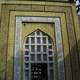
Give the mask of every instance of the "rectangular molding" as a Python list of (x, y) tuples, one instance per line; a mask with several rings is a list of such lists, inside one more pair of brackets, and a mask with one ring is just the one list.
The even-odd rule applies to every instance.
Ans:
[[(57, 75), (58, 79), (59, 80), (65, 80), (64, 65), (63, 49), (62, 44), (61, 32), (60, 25), (60, 19), (55, 17), (16, 17), (16, 26), (15, 41), (15, 48), (14, 63), (14, 80), (20, 80), (21, 70), (21, 63), (20, 65), (21, 61), (21, 52), (20, 48), (21, 44), (20, 46), (21, 42), (20, 44), (21, 39), (20, 41), (21, 38), (19, 37), (20, 35), (22, 24), (22, 22), (25, 22), (26, 25), (26, 22), (37, 22), (46, 23), (44, 22), (50, 23), (54, 23), (55, 25), (55, 29), (56, 43), (55, 41), (56, 45), (57, 53), (55, 53), (57, 56), (57, 60), (58, 70), (57, 74), (58, 72), (58, 77)], [(57, 80), (56, 78), (55, 76), (55, 80)], [(55, 75), (56, 77), (56, 72)]]

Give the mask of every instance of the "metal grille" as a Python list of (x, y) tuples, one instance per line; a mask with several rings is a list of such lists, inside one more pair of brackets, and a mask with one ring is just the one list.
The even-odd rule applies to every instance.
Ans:
[(45, 64), (46, 62), (47, 66), (47, 70), (48, 68), (47, 72), (48, 76), (48, 80), (54, 80), (54, 59), (55, 61), (54, 56), (54, 48), (52, 39), (46, 34), (43, 32), (39, 30), (36, 31), (27, 36), (25, 40), (24, 47), (24, 51), (23, 49), (24, 53), (24, 57), (23, 55), (24, 59), (24, 63), (23, 61), (24, 65), (24, 72), (25, 76), (24, 74), (24, 80), (31, 80), (31, 64), (34, 64), (32, 63), (37, 64), (41, 63), (39, 64), (44, 63)]

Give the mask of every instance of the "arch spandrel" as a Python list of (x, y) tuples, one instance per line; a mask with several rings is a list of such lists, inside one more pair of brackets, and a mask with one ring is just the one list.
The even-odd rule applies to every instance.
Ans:
[(21, 39), (22, 45), (24, 42), (23, 43), (25, 36), (27, 36), (33, 32), (34, 32), (39, 29), (40, 30), (45, 33), (47, 33), (54, 41), (54, 34), (55, 36), (54, 31), (54, 24), (42, 23), (26, 23), (25, 27), (23, 24), (22, 31), (21, 35), (22, 33)]

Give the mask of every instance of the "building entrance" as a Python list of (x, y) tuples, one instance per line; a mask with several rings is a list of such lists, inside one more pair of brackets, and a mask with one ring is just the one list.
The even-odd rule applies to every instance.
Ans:
[(55, 59), (54, 52), (53, 48), (54, 50), (53, 46), (54, 47), (52, 38), (45, 33), (40, 30), (37, 30), (33, 32), (26, 37), (24, 48), (24, 59), (23, 57), (24, 61), (24, 71), (25, 77), (24, 75), (25, 80), (53, 80), (54, 78), (54, 61)]

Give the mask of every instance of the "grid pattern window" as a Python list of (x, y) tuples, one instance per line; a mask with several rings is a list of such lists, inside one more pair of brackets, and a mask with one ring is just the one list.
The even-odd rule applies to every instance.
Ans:
[[(33, 80), (32, 76), (33, 77), (37, 78), (35, 80), (41, 75), (37, 74), (39, 73), (41, 74), (40, 70), (39, 72), (40, 68), (42, 69), (41, 67), (42, 65), (44, 69), (43, 70), (47, 71), (46, 77), (47, 75), (48, 77), (49, 78), (45, 80), (54, 80), (54, 59), (55, 61), (54, 56), (54, 47), (52, 39), (46, 34), (43, 32), (39, 30), (36, 31), (27, 36), (24, 44), (24, 51), (23, 49), (24, 53), (24, 57), (23, 55), (24, 59), (24, 63), (23, 61), (24, 65), (24, 70), (23, 68), (24, 72), (25, 76), (24, 74), (24, 80)], [(35, 68), (36, 68), (37, 71), (34, 71)], [(39, 70), (37, 70), (38, 67)], [(33, 73), (34, 75), (35, 76), (32, 75)], [(34, 66), (36, 67), (32, 67), (33, 66)], [(42, 73), (44, 73), (43, 71)], [(40, 78), (39, 80), (41, 80)]]

